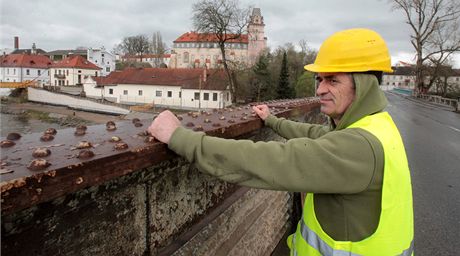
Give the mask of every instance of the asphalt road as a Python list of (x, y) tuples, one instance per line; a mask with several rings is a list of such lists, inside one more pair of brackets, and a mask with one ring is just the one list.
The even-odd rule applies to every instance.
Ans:
[(413, 191), (415, 222), (415, 255), (460, 255), (460, 120), (460, 114), (450, 111), (445, 108), (391, 93), (386, 93), (389, 103), (387, 110), (391, 115), (399, 129), (404, 141), (411, 171)]

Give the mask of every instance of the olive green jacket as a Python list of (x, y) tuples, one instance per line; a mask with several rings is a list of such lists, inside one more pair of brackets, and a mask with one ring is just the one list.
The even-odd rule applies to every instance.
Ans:
[(201, 132), (196, 132), (180, 127), (173, 134), (170, 141), (169, 148), (193, 163), (202, 171), (225, 181), (256, 188), (315, 193), (315, 212), (324, 230), (335, 240), (360, 241), (374, 232), (377, 226), (380, 213), (381, 194), (384, 158), (382, 145), (376, 137), (363, 129), (346, 127), (365, 116), (382, 111), (387, 103), (385, 96), (378, 86), (377, 80), (374, 76), (365, 74), (354, 74), (355, 90), (355, 99), (337, 125), (326, 126), (300, 123), (270, 116), (265, 121), (265, 125), (272, 128), (275, 132), (288, 140), (284, 142), (255, 142), (248, 140), (240, 140), (224, 139), (208, 136)]

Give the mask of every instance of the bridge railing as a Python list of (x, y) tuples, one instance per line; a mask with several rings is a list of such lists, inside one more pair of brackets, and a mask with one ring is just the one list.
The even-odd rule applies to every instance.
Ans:
[(418, 97), (431, 102), (444, 105), (453, 107), (455, 110), (459, 111), (459, 99), (455, 100), (457, 99), (443, 98), (442, 96), (425, 94), (420, 94)]
[[(10, 134), (2, 139), (1, 156), (1, 172), (2, 252), (8, 255), (85, 255), (89, 254), (108, 255), (169, 255), (173, 253), (180, 255), (204, 252), (215, 255), (231, 251), (237, 255), (267, 255), (279, 241), (288, 227), (289, 210), (292, 200), (288, 193), (242, 188), (223, 182), (198, 172), (193, 165), (180, 158), (145, 132), (151, 120), (135, 120), (107, 124), (73, 128), (30, 134)], [(247, 105), (239, 108), (217, 109), (184, 114), (180, 116), (182, 124), (187, 128), (224, 138), (249, 138), (253, 140), (269, 140), (278, 139), (267, 129), (262, 129), (263, 123)], [(319, 112), (319, 103), (316, 97), (296, 100), (267, 102), (276, 116), (320, 122), (325, 122)], [(257, 248), (247, 248), (246, 242), (257, 244)]]

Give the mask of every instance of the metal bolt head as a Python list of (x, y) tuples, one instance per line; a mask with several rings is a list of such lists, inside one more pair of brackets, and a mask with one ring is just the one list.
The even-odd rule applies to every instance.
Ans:
[(14, 142), (10, 140), (4, 140), (0, 142), (0, 147), (3, 148), (11, 147), (15, 145), (15, 142)]
[(51, 153), (51, 151), (47, 148), (38, 148), (34, 150), (32, 154), (33, 157), (37, 158), (49, 156)]
[(19, 140), (21, 137), (22, 136), (18, 133), (10, 133), (7, 135), (7, 139), (10, 140)]
[(52, 164), (47, 161), (47, 160), (39, 158), (40, 159), (35, 159), (31, 161), (27, 167), (30, 170), (34, 171), (46, 169), (46, 168)]

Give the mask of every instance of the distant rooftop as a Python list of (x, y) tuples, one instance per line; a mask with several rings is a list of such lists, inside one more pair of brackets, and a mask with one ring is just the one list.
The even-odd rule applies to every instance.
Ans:
[[(174, 41), (174, 43), (187, 42), (217, 42), (219, 41), (216, 35), (217, 34), (199, 33), (198, 33), (194, 31), (190, 32), (187, 32), (182, 35)], [(226, 42), (230, 43), (248, 43), (248, 36), (247, 34), (243, 34), (237, 39), (231, 39)], [(228, 35), (228, 37), (232, 37), (234, 35)]]
[(53, 55), (72, 55), (70, 54), (77, 55), (87, 55), (87, 50), (79, 49), (78, 50), (74, 49), (69, 49), (71, 50), (56, 50), (48, 52), (46, 55), (50, 56)]

